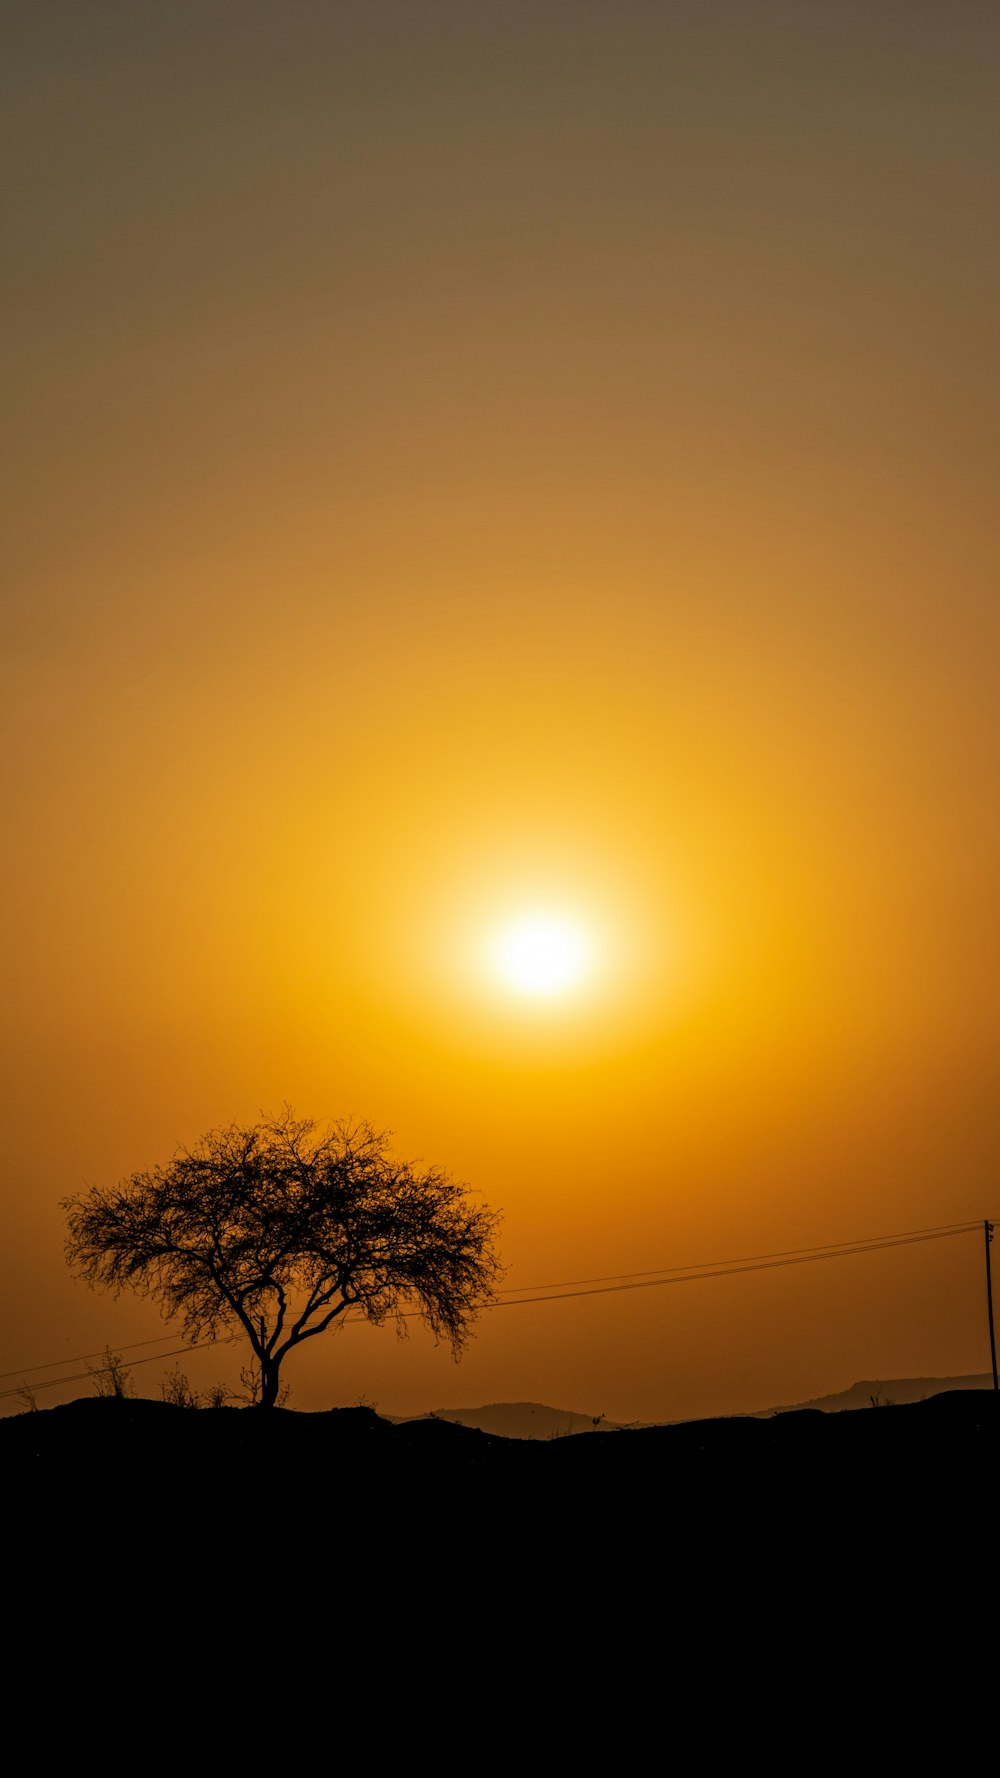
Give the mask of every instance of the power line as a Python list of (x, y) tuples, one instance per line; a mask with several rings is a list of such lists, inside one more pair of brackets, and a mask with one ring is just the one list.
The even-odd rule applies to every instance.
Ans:
[(556, 1291), (576, 1286), (609, 1283), (634, 1279), (657, 1279), (666, 1274), (699, 1274), (707, 1268), (725, 1268), (796, 1257), (811, 1258), (848, 1249), (861, 1251), (899, 1244), (911, 1239), (932, 1238), (980, 1229), (981, 1224), (977, 1221), (938, 1226), (890, 1235), (861, 1238), (857, 1241), (840, 1242), (744, 1257), (739, 1259), (692, 1263), (687, 1265), (651, 1267), (639, 1272), (622, 1272), (586, 1278), (513, 1287), (498, 1292), (498, 1296), (519, 1296), (528, 1291)]
[[(489, 1302), (484, 1308), (493, 1310), (595, 1295), (620, 1293), (840, 1258), (951, 1237), (981, 1228), (979, 1221), (945, 1225), (858, 1240), (776, 1252), (725, 1261), (703, 1262), (686, 1266), (652, 1268), (645, 1272), (611, 1274), (589, 1279), (514, 1288), (498, 1293), (509, 1300)], [(230, 1335), (201, 1347), (191, 1345), (129, 1361), (126, 1369), (208, 1349), (209, 1344), (233, 1344), (238, 1336)], [(25, 1376), (63, 1362), (81, 1362), (104, 1355), (103, 1351), (1, 1373), (0, 1380), (14, 1375)], [(93, 1377), (97, 1372), (90, 1370), (41, 1381), (32, 1386), (37, 1391)], [(135, 1342), (115, 1350), (130, 1351), (169, 1340), (170, 1334), (155, 1339)], [(0, 1391), (0, 1400), (21, 1395), (21, 1388)], [(402, 1320), (419, 1318), (419, 1311), (403, 1311)], [(363, 1318), (346, 1313), (342, 1323)], [(529, 1290), (545, 1294), (524, 1295)]]
[[(101, 1357), (105, 1354), (103, 1350), (52, 1361), (46, 1363), (12, 1369), (7, 1372), (0, 1372), (0, 1381), (15, 1375), (22, 1377), (40, 1370), (55, 1368), (65, 1362), (85, 1362), (89, 1359)], [(161, 1336), (116, 1347), (115, 1350), (120, 1352), (138, 1349), (150, 1345), (164, 1343), (177, 1336), (169, 1333)]]
[[(619, 1283), (625, 1288), (629, 1280), (671, 1281), (667, 1274), (718, 1276), (733, 1268), (744, 1269), (756, 1264), (787, 1259), (791, 1262), (801, 1257), (802, 1262), (828, 1254), (835, 1256), (846, 1252), (873, 1250), (882, 1245), (891, 1246), (922, 1238), (927, 1239), (979, 1229), (982, 1224), (977, 1221), (936, 1226), (889, 1235), (861, 1238), (857, 1241), (840, 1242), (709, 1262), (694, 1262), (679, 1266), (657, 1266), (634, 1272), (621, 1272), (585, 1278), (510, 1287), (496, 1293), (501, 1297), (525, 1298), (525, 1292), (566, 1291), (574, 1287)], [(105, 1356), (103, 1349), (34, 1365), (16, 1367), (0, 1374), (0, 1382), (16, 1375), (22, 1378), (44, 1369), (53, 1369), (66, 1362), (79, 1363)], [(115, 1346), (114, 1351), (122, 1353), (166, 1342), (177, 1336), (169, 1333), (154, 1338)], [(228, 1337), (212, 1343), (232, 1343), (232, 1337)], [(188, 1346), (185, 1351), (205, 1350), (204, 1347)], [(148, 1360), (129, 1361), (131, 1366)], [(154, 1355), (165, 1358), (174, 1353)], [(37, 1388), (49, 1386), (41, 1381)], [(0, 1391), (0, 1398), (9, 1393)]]
[(623, 1292), (698, 1281), (742, 1273), (855, 1256), (860, 1253), (882, 1251), (888, 1248), (946, 1238), (980, 1228), (976, 1223), (927, 1234), (915, 1234), (826, 1249), (802, 1252), (795, 1257), (764, 1258), (718, 1265), (713, 1269), (698, 1270), (693, 1268), (670, 1276), (657, 1276), (634, 1282), (622, 1282), (582, 1288), (555, 1290), (551, 1293), (486, 1304), (484, 1308), (495, 1309), (525, 1306), (532, 1303), (569, 1300), (575, 1297)]
[[(132, 1360), (122, 1368), (130, 1371), (140, 1365), (167, 1359), (173, 1356), (190, 1356), (192, 1352), (201, 1352), (216, 1344), (233, 1344), (237, 1338), (234, 1334), (217, 1341), (207, 1342), (204, 1347), (186, 1346), (163, 1353), (154, 1354), (142, 1359)], [(92, 1379), (101, 1373), (101, 1366), (86, 1371), (38, 1382), (31, 1386), (30, 1393), (81, 1380)], [(0, 1400), (11, 1398), (22, 1395), (21, 1387), (0, 1391)], [(137, 1342), (120, 1350), (130, 1350), (137, 1346), (155, 1342)], [(102, 1352), (92, 1356), (104, 1356)]]

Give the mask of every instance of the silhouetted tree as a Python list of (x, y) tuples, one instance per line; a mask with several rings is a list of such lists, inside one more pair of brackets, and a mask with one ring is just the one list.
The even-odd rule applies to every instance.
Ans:
[(181, 1151), (166, 1168), (136, 1174), (115, 1189), (91, 1191), (62, 1201), (68, 1217), (67, 1259), (91, 1285), (133, 1289), (158, 1299), (167, 1318), (179, 1317), (191, 1342), (229, 1328), (243, 1331), (260, 1375), (259, 1406), (270, 1407), (278, 1400), (280, 1367), (291, 1350), (353, 1311), (378, 1325), (393, 1317), (402, 1333), (405, 1309), (415, 1313), (458, 1354), (477, 1311), (491, 1298), (501, 1272), (494, 1250), (499, 1214), (471, 1202), (466, 1188), (438, 1169), (420, 1171), (391, 1157), (386, 1139), (366, 1124), (337, 1123), (324, 1132), (286, 1112), (281, 1118), (252, 1127), (211, 1131), (192, 1151)]

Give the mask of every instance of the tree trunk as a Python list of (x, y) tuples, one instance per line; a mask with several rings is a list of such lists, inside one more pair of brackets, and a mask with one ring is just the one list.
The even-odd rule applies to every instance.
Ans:
[(273, 1408), (277, 1399), (279, 1387), (279, 1370), (277, 1365), (269, 1365), (262, 1362), (261, 1371), (260, 1397), (257, 1405), (262, 1408)]

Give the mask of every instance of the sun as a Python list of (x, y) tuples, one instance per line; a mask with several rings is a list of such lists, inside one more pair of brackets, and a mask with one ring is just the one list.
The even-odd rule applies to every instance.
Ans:
[(550, 998), (570, 992), (583, 982), (591, 969), (591, 946), (585, 929), (571, 917), (547, 913), (530, 913), (518, 917), (501, 928), (493, 945), (493, 961), (501, 982), (511, 991), (538, 999)]

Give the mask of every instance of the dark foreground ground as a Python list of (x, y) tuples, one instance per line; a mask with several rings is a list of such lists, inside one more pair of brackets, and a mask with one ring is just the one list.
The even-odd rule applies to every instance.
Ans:
[(211, 1639), (244, 1623), (268, 1650), (318, 1620), (365, 1639), (393, 1624), (413, 1655), (444, 1637), (459, 1661), (480, 1645), (505, 1662), (561, 1662), (568, 1647), (576, 1662), (671, 1663), (690, 1685), (727, 1663), (732, 1684), (784, 1684), (783, 1672), (830, 1669), (877, 1695), (887, 1668), (921, 1688), (957, 1666), (969, 1678), (995, 1633), (1000, 1436), (1000, 1398), (985, 1390), (965, 1390), (916, 1403), (828, 1415), (810, 1409), (765, 1419), (723, 1419), (534, 1442), (502, 1438), (434, 1419), (395, 1425), (366, 1408), (335, 1408), (328, 1415), (232, 1408), (193, 1410), (151, 1401), (89, 1399), (0, 1421), (0, 1461), (5, 1491), (5, 1580), (12, 1623), (33, 1612), (86, 1648), (96, 1612), (117, 1651), (127, 1647), (131, 1622), (185, 1636), (198, 1624)]
[(956, 1511), (965, 1526), (978, 1510), (993, 1516), (1000, 1479), (1000, 1398), (991, 1391), (961, 1391), (916, 1403), (834, 1414), (810, 1410), (573, 1436), (544, 1442), (503, 1438), (434, 1418), (395, 1425), (362, 1406), (319, 1413), (231, 1408), (192, 1410), (154, 1401), (89, 1399), (0, 1421), (0, 1457), (11, 1509), (28, 1518), (85, 1504), (93, 1520), (142, 1526), (157, 1518), (195, 1530), (216, 1513), (236, 1524), (265, 1510), (283, 1525), (332, 1511), (366, 1525), (389, 1522), (403, 1502), (426, 1513), (485, 1513), (512, 1533), (586, 1531), (595, 1547), (616, 1537), (654, 1536), (667, 1524), (679, 1541), (720, 1536), (738, 1520), (779, 1541), (795, 1531), (864, 1527), (873, 1546), (886, 1544), (897, 1525), (930, 1541)]
[[(636, 1723), (692, 1723), (714, 1748), (755, 1721), (781, 1746), (794, 1708), (825, 1744), (829, 1723), (894, 1722), (903, 1707), (915, 1725), (932, 1696), (948, 1708), (992, 1685), (1000, 1482), (1000, 1398), (967, 1390), (912, 1404), (825, 1415), (815, 1410), (535, 1441), (508, 1440), (434, 1419), (395, 1426), (364, 1407), (320, 1412), (185, 1409), (157, 1402), (89, 1399), (0, 1421), (6, 1619), (28, 1671), (87, 1669), (92, 1687), (143, 1697), (149, 1685), (208, 1687), (220, 1721), (291, 1699), (295, 1724), (320, 1708), (354, 1708), (359, 1687), (371, 1731), (460, 1707), (481, 1741), (484, 1715), (498, 1748), (522, 1746), (526, 1705), (542, 1718), (549, 1748), (586, 1743), (592, 1716), (612, 1745)], [(176, 1728), (189, 1727), (186, 1698)]]
[(240, 1408), (188, 1409), (159, 1401), (92, 1398), (0, 1419), (0, 1461), (9, 1484), (32, 1495), (73, 1477), (94, 1485), (170, 1487), (210, 1472), (220, 1485), (237, 1484), (250, 1466), (276, 1486), (311, 1473), (336, 1474), (339, 1488), (349, 1494), (398, 1485), (529, 1491), (650, 1492), (658, 1497), (707, 1485), (752, 1489), (779, 1480), (822, 1493), (833, 1487), (879, 1496), (897, 1486), (922, 1492), (960, 1476), (974, 1490), (980, 1480), (995, 1486), (995, 1463), (1000, 1447), (1000, 1396), (988, 1389), (941, 1393), (924, 1401), (831, 1414), (809, 1409), (575, 1435), (546, 1441), (505, 1438), (434, 1417), (395, 1424), (366, 1407), (337, 1408), (321, 1413)]
[(363, 1407), (316, 1414), (178, 1408), (153, 1401), (82, 1401), (0, 1421), (0, 1460), (5, 1487), (4, 1586), (9, 1724), (32, 1708), (32, 1733), (69, 1734), (74, 1752), (101, 1745), (115, 1770), (180, 1757), (196, 1772), (204, 1755), (259, 1762), (276, 1734), (291, 1758), (348, 1722), (369, 1763), (433, 1752), (436, 1767), (593, 1764), (661, 1764), (728, 1773), (748, 1758), (787, 1773), (869, 1764), (964, 1770), (994, 1691), (1000, 1404), (994, 1393), (966, 1390), (907, 1405), (822, 1415), (818, 1410), (536, 1441), (501, 1438), (433, 1419), (394, 1426)]

